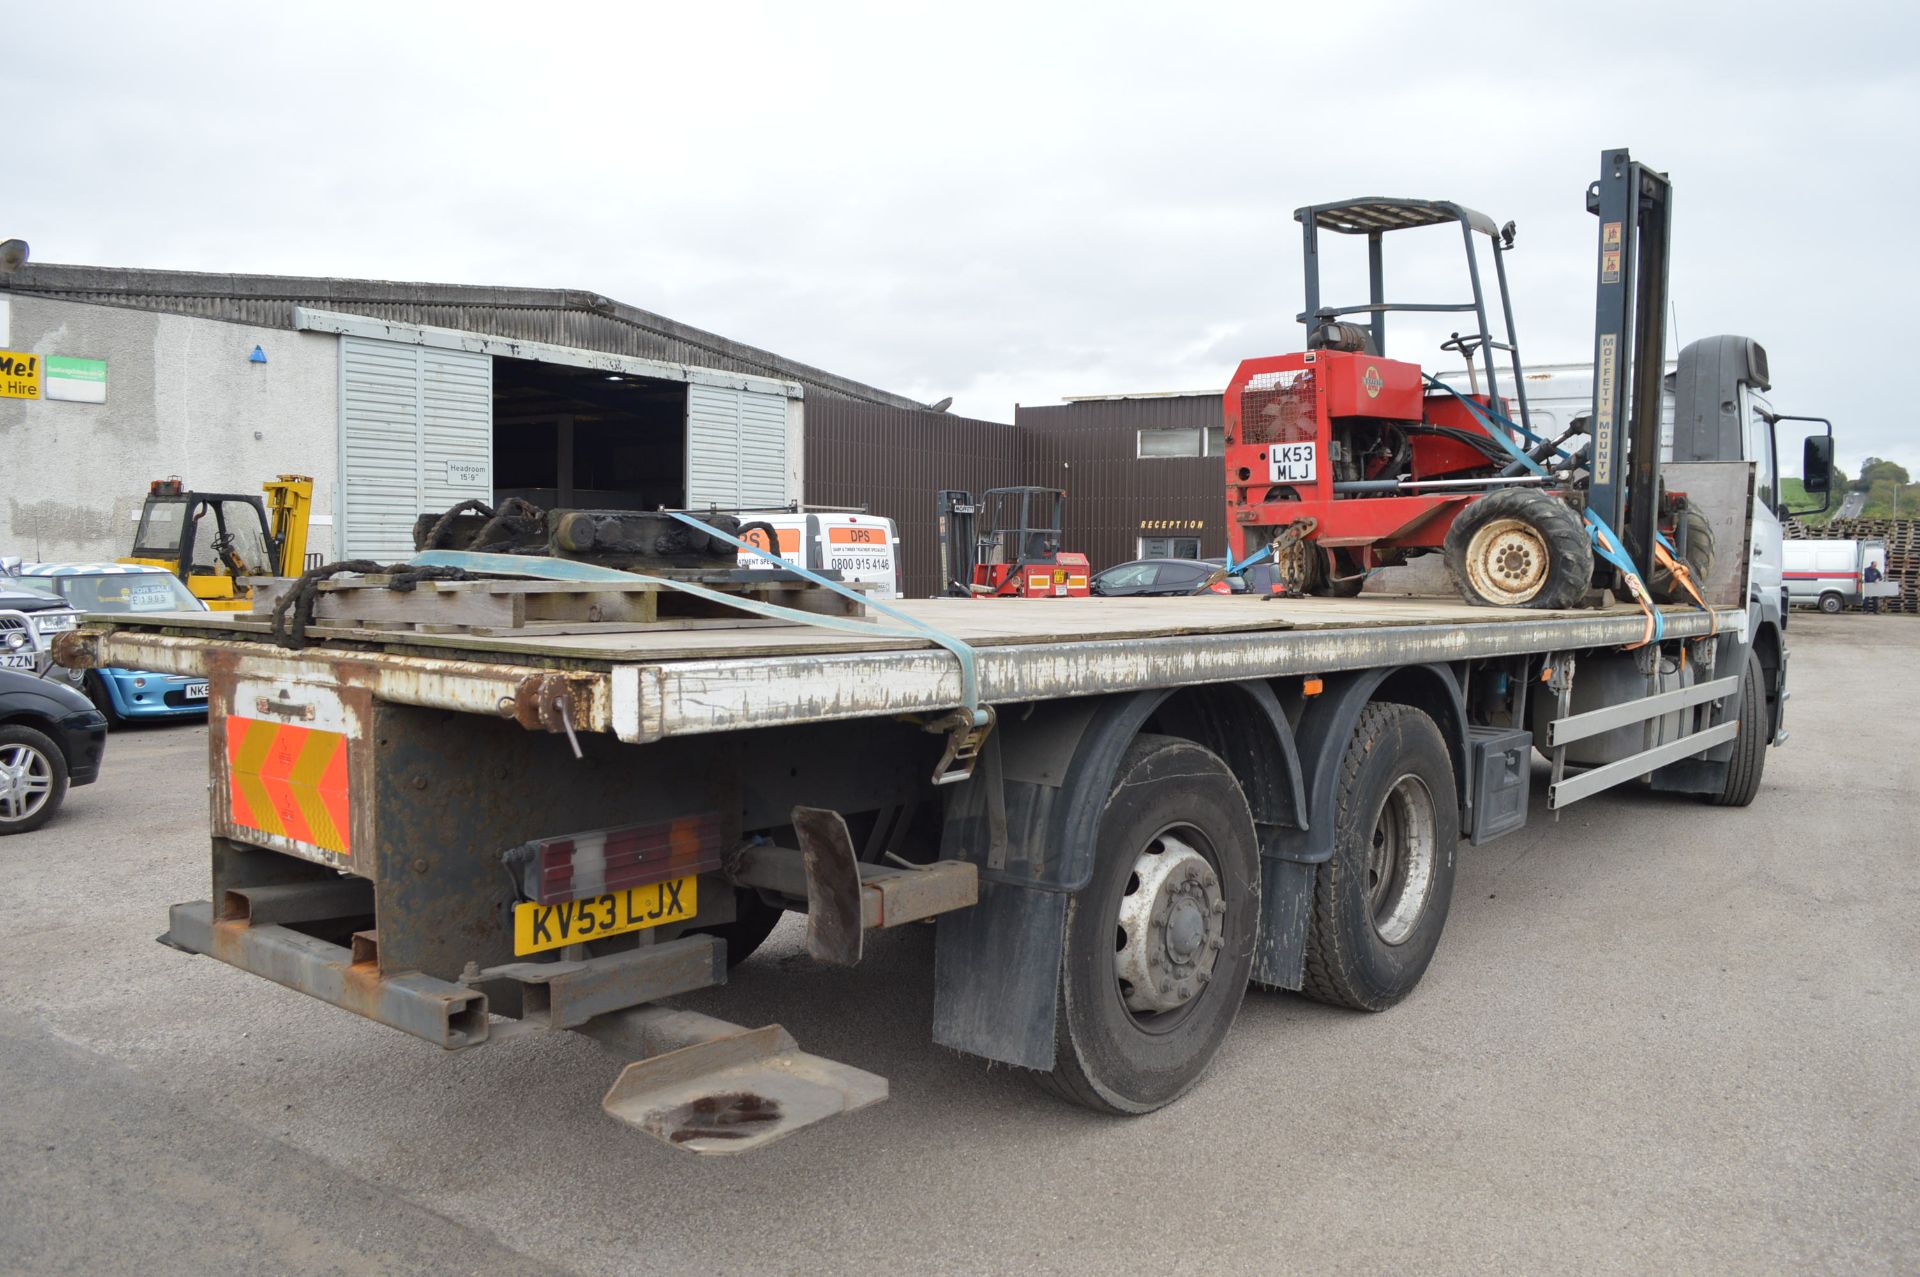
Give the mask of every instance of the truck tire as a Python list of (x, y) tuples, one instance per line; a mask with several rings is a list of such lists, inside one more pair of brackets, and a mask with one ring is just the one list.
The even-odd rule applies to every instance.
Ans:
[(1830, 591), (1822, 594), (1819, 599), (1818, 606), (1821, 612), (1827, 614), (1838, 614), (1844, 610), (1844, 599), (1839, 593)]
[(736, 919), (731, 922), (690, 930), (688, 934), (711, 934), (726, 942), (726, 962), (729, 970), (743, 962), (761, 946), (784, 915), (784, 908), (766, 902), (756, 889), (736, 887)]
[(68, 770), (63, 753), (50, 738), (33, 728), (15, 724), (0, 726), (0, 836), (23, 833), (38, 829), (52, 818), (62, 804), (68, 788)]
[[(1716, 559), (1716, 551), (1712, 526), (1703, 513), (1690, 505), (1681, 508), (1677, 520), (1684, 528), (1685, 554), (1681, 557), (1695, 586), (1703, 595)], [(1648, 578), (1648, 585), (1656, 601), (1663, 603), (1692, 603), (1692, 598), (1665, 568), (1656, 564)]]
[(1765, 763), (1768, 712), (1765, 696), (1763, 672), (1757, 654), (1749, 649), (1742, 677), (1739, 725), (1724, 785), (1721, 793), (1706, 795), (1711, 805), (1743, 807), (1752, 803), (1759, 789)]
[(1537, 489), (1503, 488), (1476, 499), (1455, 519), (1444, 541), (1445, 563), (1462, 597), (1471, 604), (1552, 609), (1577, 605), (1592, 585), (1593, 551), (1586, 531), (1578, 516), (1562, 500)]
[(1056, 1029), (1056, 1064), (1042, 1083), (1060, 1097), (1100, 1112), (1137, 1115), (1163, 1107), (1186, 1091), (1203, 1075), (1235, 1019), (1249, 981), (1258, 923), (1260, 868), (1252, 817), (1238, 781), (1216, 754), (1186, 739), (1144, 733), (1126, 750), (1101, 818), (1091, 881), (1069, 902)]
[(83, 682), (84, 691), (88, 698), (105, 718), (110, 727), (119, 725), (122, 719), (115, 709), (110, 695), (105, 685), (105, 675), (97, 670), (91, 670), (86, 672)]
[(1381, 1011), (1403, 999), (1418, 983), (1430, 963), (1446, 921), (1454, 881), (1459, 827), (1454, 774), (1445, 741), (1431, 717), (1411, 706), (1377, 702), (1365, 707), (1342, 759), (1335, 797), (1334, 855), (1318, 869), (1302, 992), (1317, 1001), (1362, 1010)]

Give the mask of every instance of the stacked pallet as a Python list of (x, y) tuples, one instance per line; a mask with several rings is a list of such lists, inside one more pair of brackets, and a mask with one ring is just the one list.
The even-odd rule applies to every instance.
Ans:
[(1901, 585), (1901, 597), (1883, 601), (1883, 610), (1920, 615), (1920, 519), (1835, 519), (1824, 525), (1810, 526), (1789, 519), (1784, 526), (1784, 534), (1790, 539), (1876, 539), (1884, 541), (1887, 547), (1887, 576)]

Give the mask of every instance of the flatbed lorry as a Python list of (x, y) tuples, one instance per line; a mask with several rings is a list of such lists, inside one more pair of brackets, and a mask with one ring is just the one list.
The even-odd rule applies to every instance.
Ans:
[[(1539, 751), (1550, 811), (1630, 782), (1736, 807), (1753, 802), (1788, 699), (1777, 450), (1765, 351), (1745, 337), (1711, 337), (1680, 352), (1672, 465), (1660, 464), (1661, 288), (1635, 290), (1611, 196), (1589, 201), (1599, 212), (1601, 301), (1590, 482), (1573, 456), (1551, 481), (1593, 509), (1601, 496), (1645, 567), (1668, 494), (1684, 495), (1687, 603), (1657, 602), (1629, 563), (1571, 606), (1499, 607), (1395, 596), (863, 600), (789, 565), (694, 581), (577, 561), (589, 552), (719, 546), (730, 568), (743, 540), (684, 511), (423, 514), (424, 552), (403, 565), (332, 565), (252, 590), (253, 611), (119, 617), (60, 638), (65, 666), (126, 666), (205, 677), (210, 689), (210, 895), (172, 908), (167, 940), (454, 1051), (580, 1031), (631, 1059), (602, 1101), (607, 1112), (675, 1147), (733, 1153), (886, 1096), (884, 1078), (804, 1051), (781, 1026), (744, 1027), (672, 1005), (675, 996), (723, 984), (789, 910), (805, 913), (807, 953), (824, 964), (858, 964), (868, 931), (930, 921), (936, 929), (932, 1037), (944, 1047), (1032, 1071), (1062, 1098), (1114, 1115), (1154, 1111), (1201, 1081), (1252, 984), (1376, 1013), (1412, 994), (1439, 949), (1460, 853), (1525, 825)], [(1603, 179), (1664, 282), (1663, 177), (1608, 153)], [(1527, 528), (1510, 519), (1483, 567), (1520, 575), (1534, 553)], [(1389, 308), (1375, 297), (1371, 333), (1329, 321), (1319, 328), (1362, 357)], [(1807, 490), (1826, 490), (1832, 428), (1803, 451)], [(1489, 219), (1447, 204), (1466, 236), (1512, 237)], [(480, 551), (490, 536), (511, 547), (539, 534), (548, 558)], [(749, 615), (669, 610), (662, 591)], [(1369, 215), (1439, 209), (1429, 202), (1367, 201)], [(1288, 521), (1269, 549), (1298, 548), (1309, 521)], [(1493, 349), (1482, 301), (1478, 331), (1449, 348)]]
[(1777, 615), (1715, 582), (1713, 608), (1664, 607), (1662, 640), (1642, 646), (1647, 618), (1635, 606), (1544, 612), (1412, 599), (931, 600), (898, 605), (966, 643), (995, 726), (963, 781), (934, 783), (948, 740), (936, 727), (965, 697), (962, 662), (931, 641), (774, 628), (503, 637), (315, 625), (302, 651), (273, 643), (264, 617), (210, 612), (125, 619), (62, 639), (62, 662), (198, 674), (210, 682), (211, 887), (208, 899), (174, 906), (167, 940), (455, 1051), (578, 1029), (635, 1058), (606, 1099), (607, 1110), (684, 1149), (729, 1152), (885, 1095), (883, 1079), (806, 1054), (776, 1025), (752, 1030), (662, 1006), (662, 999), (723, 982), (787, 909), (808, 911), (808, 950), (826, 962), (858, 962), (865, 930), (935, 918), (934, 1040), (959, 1051), (1033, 1070), (1066, 1098), (1112, 1113), (1148, 1112), (1195, 1084), (1227, 1033), (1250, 982), (1364, 1010), (1386, 1009), (1412, 991), (1438, 949), (1461, 840), (1478, 844), (1525, 823), (1536, 745), (1553, 760), (1550, 808), (1635, 777), (1732, 805), (1753, 800), (1767, 743), (1783, 739), (1786, 650)]

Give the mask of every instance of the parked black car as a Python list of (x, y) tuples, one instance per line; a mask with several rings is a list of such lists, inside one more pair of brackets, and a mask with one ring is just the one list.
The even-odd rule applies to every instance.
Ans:
[[(1278, 573), (1271, 561), (1263, 561), (1245, 567), (1228, 579), (1233, 594), (1249, 593), (1264, 595), (1272, 593), (1278, 581)], [(1228, 561), (1223, 558), (1203, 560), (1214, 568), (1224, 567)]]
[(107, 720), (84, 695), (66, 684), (0, 668), (0, 836), (31, 831), (46, 823), (58, 810), (71, 786), (91, 783), (98, 777), (107, 737)]
[(1090, 583), (1090, 594), (1103, 597), (1189, 596), (1200, 590), (1218, 565), (1190, 559), (1160, 558), (1135, 560), (1109, 567), (1094, 575)]

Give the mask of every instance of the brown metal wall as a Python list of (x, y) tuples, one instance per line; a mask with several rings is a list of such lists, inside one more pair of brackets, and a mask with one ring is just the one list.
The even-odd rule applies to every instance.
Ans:
[(899, 533), (903, 588), (908, 597), (927, 597), (939, 592), (936, 492), (942, 489), (959, 488), (977, 495), (988, 488), (1022, 483), (1020, 433), (1015, 426), (929, 412), (877, 406), (828, 395), (809, 395), (805, 401), (805, 495), (809, 505), (868, 505), (873, 513), (894, 519)]
[(1136, 557), (1140, 535), (1199, 534), (1203, 556), (1225, 554), (1223, 463), (1218, 457), (1138, 459), (1136, 432), (1144, 428), (1216, 428), (1223, 418), (1220, 395), (1144, 400), (1095, 401), (1017, 410), (1013, 426), (944, 414), (883, 407), (815, 393), (806, 399), (805, 493), (809, 504), (866, 506), (896, 521), (901, 539), (903, 588), (910, 597), (924, 597), (940, 590), (935, 493), (953, 487), (978, 495), (990, 487), (1032, 484), (1066, 489), (1066, 547), (1086, 552), (1096, 570)]
[(1025, 481), (1066, 489), (1067, 546), (1086, 552), (1096, 570), (1137, 557), (1139, 536), (1199, 535), (1203, 557), (1225, 554), (1223, 461), (1220, 457), (1138, 458), (1136, 433), (1141, 429), (1216, 428), (1222, 423), (1222, 395), (1153, 399), (1093, 401), (1017, 409), (1016, 422), (1025, 438)]

